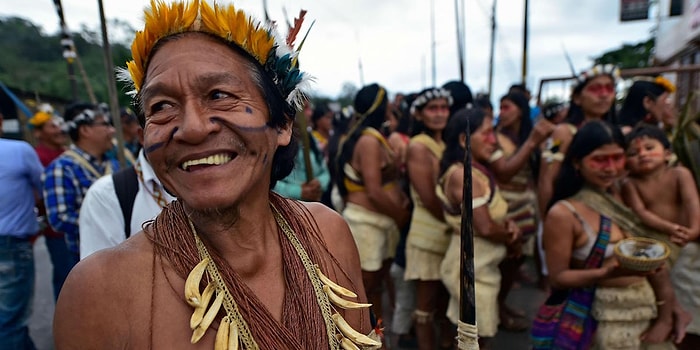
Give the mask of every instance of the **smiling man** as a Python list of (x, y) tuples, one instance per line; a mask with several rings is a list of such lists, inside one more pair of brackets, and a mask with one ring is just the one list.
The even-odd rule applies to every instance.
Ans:
[(231, 6), (209, 5), (202, 1), (168, 4), (152, 2), (146, 13), (145, 30), (137, 33), (132, 52), (134, 60), (128, 63), (144, 128), (144, 151), (165, 188), (177, 198), (145, 229), (117, 247), (97, 252), (79, 263), (69, 277), (57, 306), (54, 327), (57, 349), (90, 348), (206, 348), (285, 349), (339, 349), (344, 341), (367, 349), (382, 344), (366, 335), (371, 331), (360, 271), (358, 254), (346, 223), (336, 213), (319, 203), (303, 203), (282, 198), (269, 190), (292, 170), (297, 148), (292, 132), (293, 118), (306, 97), (301, 88), (307, 77), (296, 65), (296, 55), (288, 44), (265, 25), (259, 24)]

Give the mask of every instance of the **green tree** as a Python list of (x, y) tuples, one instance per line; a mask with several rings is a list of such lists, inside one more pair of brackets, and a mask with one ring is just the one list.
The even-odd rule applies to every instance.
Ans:
[(622, 69), (637, 68), (643, 68), (652, 66), (653, 62), (654, 42), (654, 38), (649, 39), (635, 44), (625, 44), (620, 48), (608, 51), (593, 59), (596, 64), (615, 64)]

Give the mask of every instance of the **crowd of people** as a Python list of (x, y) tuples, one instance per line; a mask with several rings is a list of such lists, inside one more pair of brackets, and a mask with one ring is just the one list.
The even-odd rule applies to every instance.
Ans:
[[(216, 348), (317, 349), (403, 347), (455, 349), (460, 316), (462, 207), (471, 199), (474, 257), (475, 336), (481, 349), (490, 349), (498, 331), (528, 332), (534, 321), (506, 301), (515, 282), (534, 279), (550, 295), (543, 307), (575, 297), (579, 307), (578, 348), (613, 349), (700, 349), (700, 289), (694, 281), (700, 249), (700, 202), (694, 172), (679, 161), (670, 142), (676, 118), (672, 103), (675, 86), (664, 77), (637, 77), (618, 104), (619, 70), (613, 65), (596, 65), (575, 77), (569, 100), (536, 105), (526, 86), (515, 84), (500, 96), (473, 95), (468, 85), (458, 80), (414, 92), (391, 92), (377, 82), (360, 88), (351, 107), (311, 103), (303, 89), (309, 76), (299, 70), (292, 34), (285, 39), (234, 8), (195, 1), (182, 4), (151, 3), (143, 30), (137, 33), (125, 76), (134, 84), (134, 108), (120, 111), (128, 163), (120, 169), (110, 113), (99, 105), (73, 104), (60, 117), (50, 108), (41, 108), (29, 121), (36, 145), (33, 151), (26, 142), (0, 139), (0, 236), (0, 348), (33, 349), (27, 326), (34, 282), (32, 245), (38, 234), (43, 235), (51, 257), (56, 308), (54, 335), (57, 348), (182, 348), (194, 343), (213, 344)], [(635, 235), (659, 240), (671, 249), (667, 263), (652, 272), (622, 268), (612, 251), (616, 243)], [(532, 347), (545, 348), (543, 334), (532, 332)], [(537, 267), (538, 276), (528, 276), (523, 266), (529, 258)], [(466, 174), (470, 174), (472, 198), (463, 198)], [(471, 169), (464, 169), (467, 154)]]

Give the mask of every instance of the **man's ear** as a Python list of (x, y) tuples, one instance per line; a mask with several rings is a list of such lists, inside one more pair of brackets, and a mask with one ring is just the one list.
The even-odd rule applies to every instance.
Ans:
[(293, 123), (290, 119), (284, 126), (277, 126), (276, 128), (277, 138), (277, 142), (278, 146), (286, 146), (290, 144), (293, 131)]
[(85, 124), (82, 124), (78, 125), (78, 130), (79, 140), (85, 139), (85, 136), (91, 132), (91, 128), (87, 125)]
[(642, 104), (645, 110), (648, 111), (651, 107), (652, 105), (655, 101), (651, 98), (649, 96), (645, 96), (642, 101)]

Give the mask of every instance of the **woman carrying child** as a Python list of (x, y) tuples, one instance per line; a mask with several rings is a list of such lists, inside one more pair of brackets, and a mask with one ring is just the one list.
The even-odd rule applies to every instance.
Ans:
[[(592, 121), (582, 127), (573, 138), (561, 168), (545, 223), (543, 239), (550, 282), (553, 292), (546, 304), (555, 303), (561, 298), (561, 291), (585, 290), (588, 296), (579, 301), (579, 314), (588, 317), (581, 328), (567, 329), (581, 336), (580, 345), (589, 344), (595, 349), (674, 349), (668, 341), (673, 323), (673, 309), (675, 298), (671, 285), (667, 266), (647, 273), (628, 270), (619, 266), (613, 254), (613, 245), (632, 234), (643, 235), (650, 229), (638, 224), (636, 215), (622, 204), (617, 194), (616, 183), (625, 172), (625, 145), (622, 133), (608, 122)], [(537, 346), (538, 337), (532, 338)]]

